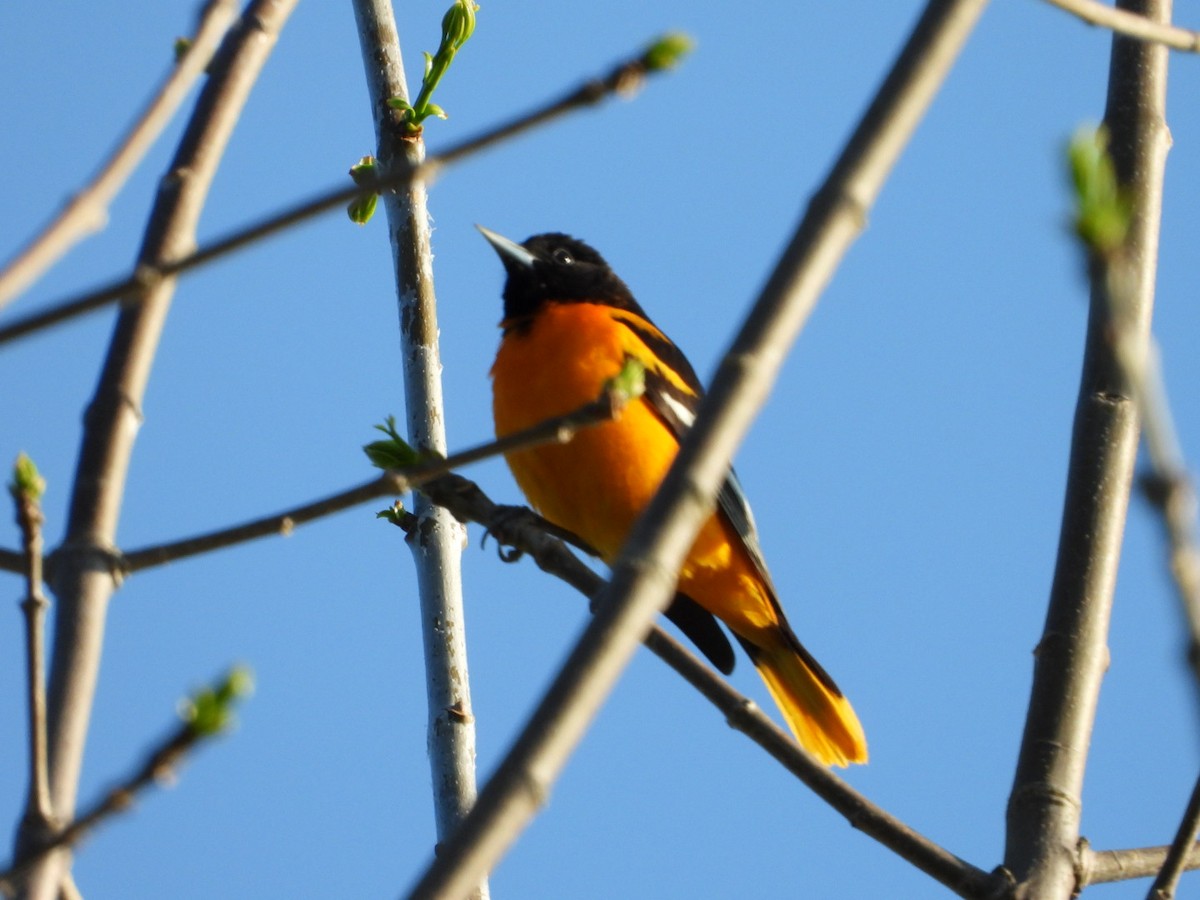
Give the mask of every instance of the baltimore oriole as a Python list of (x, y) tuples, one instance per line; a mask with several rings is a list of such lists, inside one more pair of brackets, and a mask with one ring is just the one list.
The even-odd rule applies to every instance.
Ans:
[[(511, 452), (505, 457), (525, 497), (544, 518), (581, 538), (611, 564), (630, 529), (659, 486), (692, 422), (703, 389), (691, 365), (672, 341), (654, 325), (628, 289), (593, 248), (562, 233), (540, 234), (519, 244), (481, 227), (480, 231), (499, 254), (507, 274), (504, 290), (503, 334), (492, 370), (495, 432), (502, 437), (592, 402), (632, 356), (645, 367), (645, 393), (611, 421), (579, 432), (570, 443)], [(849, 702), (795, 635), (784, 616), (758, 542), (754, 520), (732, 469), (719, 493), (717, 509), (702, 528), (680, 571), (677, 595), (666, 614), (724, 674), (733, 671), (733, 649), (713, 617), (725, 622), (748, 654), (800, 744), (830, 766), (867, 761), (863, 730)]]

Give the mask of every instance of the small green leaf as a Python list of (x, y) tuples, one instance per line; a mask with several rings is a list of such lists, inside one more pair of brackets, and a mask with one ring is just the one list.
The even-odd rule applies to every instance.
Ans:
[(363, 449), (373, 465), (381, 469), (400, 469), (415, 465), (421, 461), (421, 456), (397, 433), (395, 416), (388, 416), (384, 424), (373, 427), (387, 435), (387, 439), (373, 442), (364, 446)]
[[(374, 215), (377, 205), (378, 195), (372, 191), (360, 195), (349, 202), (347, 206), (347, 213), (352, 222), (361, 225), (366, 224)], [(354, 183), (360, 185), (373, 184), (378, 174), (378, 166), (374, 156), (368, 155), (363, 157), (349, 169), (349, 173)]]
[(191, 38), (183, 37), (179, 37), (174, 41), (173, 48), (174, 59), (176, 63), (180, 62), (186, 55), (191, 48), (192, 44)]
[(440, 50), (458, 51), (474, 32), (476, 21), (475, 13), (480, 7), (471, 0), (456, 0), (443, 17), (442, 26), (442, 42)]
[(627, 403), (643, 395), (645, 391), (645, 366), (637, 359), (629, 357), (625, 362), (620, 372), (605, 384), (605, 390), (614, 393), (621, 404)]
[(1079, 129), (1069, 143), (1067, 154), (1076, 203), (1074, 230), (1091, 254), (1106, 256), (1117, 252), (1124, 242), (1131, 223), (1132, 207), (1127, 191), (1119, 184), (1111, 157), (1108, 151), (1108, 133), (1103, 127), (1093, 129), (1087, 127)]
[(648, 72), (662, 71), (676, 66), (695, 48), (695, 41), (688, 35), (681, 32), (673, 32), (661, 36), (644, 51), (642, 58), (642, 62)]
[(423, 53), (424, 69), (421, 88), (416, 98), (407, 110), (404, 122), (407, 132), (413, 136), (422, 132), (422, 123), (430, 116), (446, 119), (445, 111), (430, 101), (432, 95), (451, 64), (456, 53), (474, 32), (476, 21), (475, 14), (479, 7), (471, 0), (455, 0), (443, 17), (441, 40), (436, 54)]
[(253, 674), (247, 667), (238, 666), (233, 668), (216, 684), (198, 690), (180, 704), (180, 716), (196, 735), (206, 737), (226, 731), (234, 722), (234, 708), (237, 702), (253, 692)]
[(397, 500), (389, 507), (376, 513), (376, 518), (384, 519), (400, 528), (407, 513), (401, 501)]
[(406, 111), (412, 108), (409, 102), (403, 98), (399, 97), (391, 97), (386, 100), (386, 105), (392, 109)]
[(369, 154), (360, 158), (360, 160), (349, 169), (349, 174), (356, 184), (362, 185), (373, 183), (378, 171), (377, 163), (374, 157)]
[(378, 195), (374, 193), (365, 193), (351, 200), (347, 206), (347, 214), (351, 221), (359, 225), (365, 225), (373, 216), (376, 210), (378, 201)]
[(14, 463), (12, 480), (9, 486), (10, 494), (19, 501), (28, 501), (39, 502), (46, 491), (46, 481), (40, 474), (35, 464), (27, 454), (20, 452)]

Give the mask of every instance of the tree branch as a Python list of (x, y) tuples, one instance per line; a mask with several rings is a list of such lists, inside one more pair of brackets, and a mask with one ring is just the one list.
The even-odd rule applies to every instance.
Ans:
[[(1092, 884), (1109, 883), (1153, 876), (1160, 871), (1171, 848), (1166, 846), (1100, 851), (1093, 850), (1082, 841), (1079, 864), (1081, 875), (1079, 884), (1080, 890)], [(1187, 855), (1185, 869), (1192, 870), (1200, 868), (1200, 845), (1193, 844)]]
[(719, 370), (664, 484), (629, 536), (596, 615), (459, 830), (443, 846), (412, 892), (412, 897), (460, 896), (488, 872), (530, 819), (657, 613), (673, 595), (678, 569), (729, 468), (729, 460), (764, 399), (787, 351), (847, 247), (862, 227), (865, 213), (984, 7), (984, 0), (935, 0), (928, 5), (904, 49), (827, 180), (817, 195)]
[(390, 471), (372, 480), (289, 510), (181, 540), (131, 551), (121, 557), (121, 572), (127, 574), (271, 535), (288, 534), (294, 527), (341, 511), (379, 497), (403, 493), (458, 468), (515, 450), (526, 449), (550, 443), (568, 443), (580, 429), (610, 420), (617, 414), (623, 401), (613, 390), (607, 389), (599, 399), (577, 410), (514, 433), (443, 458), (436, 458), (416, 465)]
[(184, 721), (148, 753), (144, 761), (132, 774), (106, 794), (68, 825), (24, 852), (17, 854), (14, 862), (0, 873), (0, 893), (10, 896), (32, 868), (55, 850), (74, 847), (89, 833), (108, 819), (129, 809), (137, 796), (153, 783), (163, 783), (171, 777), (187, 755), (202, 742), (227, 730), (232, 720), (234, 703), (249, 693), (250, 674), (235, 668), (217, 686), (197, 692), (183, 712)]
[(46, 717), (44, 620), (49, 603), (43, 590), (43, 514), (40, 501), (45, 489), (45, 482), (31, 459), (20, 453), (14, 467), (14, 474), (9, 490), (16, 508), (16, 521), (22, 536), (26, 589), (26, 595), (21, 604), (25, 622), (29, 768), (28, 794), (20, 829), (22, 839), (43, 838), (54, 830), (55, 822), (49, 788)]
[[(1086, 243), (1093, 296), (1099, 299), (1106, 315), (1106, 332), (1122, 381), (1134, 400), (1152, 473), (1142, 479), (1147, 494), (1160, 513), (1169, 546), (1170, 566), (1190, 635), (1187, 655), (1196, 683), (1200, 685), (1200, 555), (1196, 535), (1196, 501), (1168, 403), (1157, 347), (1141, 321), (1142, 298), (1138, 293), (1138, 247), (1129, 244), (1128, 221), (1129, 200), (1121, 194), (1101, 133), (1072, 148), (1079, 206), (1076, 229)], [(1200, 782), (1198, 780), (1168, 855), (1149, 895), (1150, 900), (1167, 900), (1173, 895), (1187, 855), (1200, 829)], [(1106, 206), (1114, 229), (1102, 228)]]
[[(445, 510), (430, 503), (424, 495), (416, 495), (413, 511), (419, 526), (407, 533), (416, 569), (427, 688), (427, 741), (432, 780), (437, 840), (451, 834), (476, 799), (475, 751), (475, 720), (472, 713), (462, 594), (461, 555), (466, 536), (464, 527)], [(446, 454), (445, 416), (426, 186), (422, 181), (383, 195), (394, 261), (398, 301), (408, 441), (419, 451)], [(425, 159), (424, 142), (410, 131), (402, 114), (388, 105), (389, 98), (409, 99), (398, 35), (389, 0), (353, 0), (376, 134), (378, 164), (384, 173), (411, 172)], [(469, 896), (483, 900), (488, 896), (486, 880), (479, 878)]]
[[(1102, 291), (1092, 291), (1079, 400), (1076, 407), (1058, 555), (1043, 635), (1038, 646), (1030, 704), (1008, 808), (1005, 863), (1030, 898), (1068, 898), (1078, 886), (1076, 866), (1083, 778), (1102, 676), (1108, 662), (1107, 633), (1137, 444), (1138, 418), (1108, 336), (1109, 313)], [(1129, 243), (1135, 264), (1131, 324), (1141, 345), (1147, 338), (1152, 308), (1163, 166), (1167, 144), (1163, 118), (1167, 49), (1117, 36), (1113, 41), (1106, 119), (1118, 180), (1129, 189), (1135, 205)], [(1169, 1), (1140, 0), (1123, 4), (1162, 22), (1169, 20)]]
[(1155, 879), (1148, 896), (1149, 900), (1170, 900), (1174, 897), (1180, 876), (1188, 866), (1189, 858), (1196, 845), (1197, 837), (1200, 833), (1200, 778), (1195, 784), (1174, 839), (1165, 856), (1162, 866)]
[[(756, 743), (863, 833), (870, 836), (965, 898), (992, 898), (1007, 882), (1003, 875), (988, 873), (958, 858), (868, 800), (807, 753), (750, 700), (738, 692), (663, 629), (654, 624), (643, 641), (646, 647), (685, 679), (719, 710), (729, 725)], [(557, 537), (547, 534), (537, 521), (511, 518), (472, 482), (453, 473), (426, 483), (419, 489), (464, 522), (475, 522), (485, 527), (499, 542), (531, 557), (540, 569), (563, 580), (591, 600), (593, 612), (602, 599), (606, 581), (572, 554)]]
[(1158, 43), (1179, 50), (1195, 53), (1200, 51), (1200, 32), (1180, 28), (1161, 21), (1157, 21), (1144, 15), (1108, 5), (1097, 0), (1045, 0), (1050, 4), (1070, 13), (1088, 23), (1102, 27), (1121, 35), (1143, 41)]
[(204, 72), (236, 14), (236, 3), (232, 0), (208, 0), (187, 51), (174, 65), (155, 96), (90, 183), (70, 199), (63, 209), (0, 273), (0, 309), (31, 284), (78, 241), (106, 225), (109, 205), (182, 103), (194, 83)]
[[(54, 812), (60, 821), (72, 820), (100, 658), (107, 605), (116, 583), (107, 565), (108, 550), (113, 544), (129, 461), (140, 420), (140, 404), (175, 283), (169, 279), (158, 282), (141, 303), (121, 311), (96, 392), (85, 417), (84, 433), (75, 477), (65, 544), (57, 551), (54, 589), (58, 597), (53, 658), (48, 698), (51, 790)], [(175, 157), (162, 183), (139, 256), (140, 265), (155, 266), (189, 252), (194, 246), (195, 226), (223, 151), (255, 79), (293, 5), (295, 0), (253, 0), (230, 35), (226, 51), (202, 92)], [(38, 900), (52, 900), (68, 866), (68, 855), (60, 850), (41, 862), (30, 878), (29, 894)]]
[(639, 85), (647, 72), (657, 71), (648, 64), (645, 52), (616, 66), (606, 77), (587, 81), (577, 89), (498, 126), (453, 145), (438, 155), (430, 156), (410, 170), (400, 167), (369, 185), (351, 184), (337, 187), (236, 230), (206, 246), (156, 263), (143, 263), (128, 276), (97, 286), (77, 295), (49, 303), (44, 310), (21, 317), (0, 328), (0, 345), (121, 301), (136, 303), (157, 281), (185, 273), (335, 208), (339, 209), (368, 189), (384, 192), (405, 188), (417, 181), (430, 181), (444, 168), (569, 113), (594, 105), (617, 92), (628, 93)]

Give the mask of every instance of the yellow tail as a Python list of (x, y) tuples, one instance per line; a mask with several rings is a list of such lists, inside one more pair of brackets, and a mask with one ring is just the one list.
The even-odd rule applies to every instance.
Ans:
[(852, 763), (866, 763), (868, 755), (864, 731), (851, 705), (815, 662), (810, 666), (803, 657), (784, 641), (772, 641), (773, 647), (753, 647), (751, 658), (797, 740), (803, 747), (827, 765), (845, 766)]

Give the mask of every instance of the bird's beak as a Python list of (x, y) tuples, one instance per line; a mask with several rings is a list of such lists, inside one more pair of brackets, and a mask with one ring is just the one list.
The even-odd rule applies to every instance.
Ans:
[(537, 258), (521, 245), (503, 236), (480, 225), (475, 226), (500, 256), (507, 267), (510, 262), (518, 265), (523, 268), (532, 269)]

